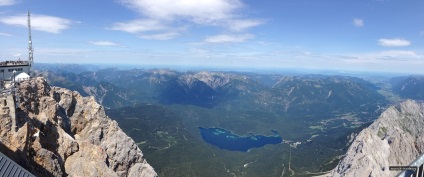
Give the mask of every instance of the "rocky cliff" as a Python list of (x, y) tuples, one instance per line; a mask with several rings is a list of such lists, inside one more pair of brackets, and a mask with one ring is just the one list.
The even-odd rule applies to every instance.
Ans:
[(389, 166), (407, 166), (424, 152), (424, 104), (412, 100), (408, 100), (398, 105), (390, 107), (372, 124), (367, 128), (360, 132), (350, 147), (344, 159), (340, 161), (336, 168), (332, 171), (330, 176), (396, 176), (401, 171), (389, 171)]
[(12, 113), (13, 101), (12, 97), (2, 96), (2, 112), (0, 120), (0, 150), (37, 176), (107, 176), (120, 177), (129, 176), (138, 177), (142, 176), (146, 177), (157, 176), (153, 168), (146, 162), (141, 151), (132, 139), (127, 136), (119, 127), (117, 123), (106, 116), (103, 107), (97, 103), (93, 97), (83, 97), (78, 93), (62, 88), (50, 87), (43, 78), (38, 78), (20, 83), (16, 96), (17, 100), (16, 117)]

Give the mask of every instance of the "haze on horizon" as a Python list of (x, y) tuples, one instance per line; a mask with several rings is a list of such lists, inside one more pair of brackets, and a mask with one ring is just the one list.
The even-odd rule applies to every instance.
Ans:
[(27, 59), (27, 45), (26, 12), (30, 10), (35, 53), (34, 58), (35, 62), (50, 63), (90, 63), (183, 66), (244, 68), (295, 68), (370, 71), (385, 71), (424, 74), (424, 12), (424, 1), (415, 0), (409, 1), (394, 0), (346, 1), (329, 0), (323, 1), (300, 0), (296, 1), (282, 0), (253, 1), (241, 0), (149, 0), (74, 1), (34, 0), (29, 1), (15, 0), (0, 0), (0, 61), (22, 59)]

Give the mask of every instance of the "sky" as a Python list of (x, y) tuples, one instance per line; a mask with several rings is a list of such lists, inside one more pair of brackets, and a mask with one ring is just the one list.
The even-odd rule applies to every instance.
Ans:
[(287, 68), (359, 71), (376, 71), (424, 74), (424, 1), (420, 0), (240, 0), (78, 0), (67, 1), (47, 0), (0, 0), (0, 61), (21, 59), (25, 61), (28, 57), (28, 44), (27, 11), (31, 12), (32, 37), (34, 50), (34, 61), (42, 63), (64, 63), (128, 65), (140, 66), (153, 65), (207, 67), (281, 69)]

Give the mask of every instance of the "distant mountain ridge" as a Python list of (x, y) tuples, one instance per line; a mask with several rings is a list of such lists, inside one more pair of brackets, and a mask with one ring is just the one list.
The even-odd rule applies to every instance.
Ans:
[[(385, 103), (384, 102), (384, 97), (377, 93), (375, 86), (368, 82), (358, 78), (337, 76), (318, 76), (312, 77), (308, 76), (304, 77), (295, 76), (283, 77), (273, 86), (273, 90), (279, 94), (276, 95), (284, 95), (279, 98), (277, 97), (264, 98), (264, 100), (282, 99), (285, 111), (292, 112), (300, 111), (301, 110), (309, 112), (338, 112), (342, 113), (344, 112), (358, 110), (362, 107)], [(296, 106), (292, 110), (288, 109), (292, 106)]]
[(403, 76), (405, 77), (400, 77), (392, 78), (390, 81), (392, 85), (392, 89), (394, 93), (398, 94), (401, 98), (406, 99), (424, 100), (424, 76)]
[(292, 76), (230, 73), (224, 72), (210, 72), (206, 71), (196, 72), (179, 72), (166, 69), (160, 69), (146, 70), (142, 69), (122, 70), (114, 68), (109, 68), (96, 71), (83, 72), (79, 74), (69, 73), (41, 72), (48, 78), (49, 82), (53, 85), (75, 89), (83, 95), (91, 95), (108, 108), (115, 108), (142, 103), (185, 104), (211, 108), (234, 109), (261, 109), (286, 112), (288, 114), (302, 112), (309, 115), (318, 112), (332, 111), (341, 113), (352, 110), (361, 110), (364, 106), (383, 105), (387, 102), (384, 97), (378, 93), (374, 85), (364, 80), (355, 77), (314, 75), (304, 76)]

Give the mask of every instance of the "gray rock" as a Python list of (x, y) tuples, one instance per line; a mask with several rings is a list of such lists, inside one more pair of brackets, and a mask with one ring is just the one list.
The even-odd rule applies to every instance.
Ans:
[(372, 124), (367, 128), (361, 131), (355, 139), (348, 150), (345, 157), (329, 175), (330, 176), (393, 176), (397, 175), (400, 171), (390, 171), (388, 166), (404, 166), (408, 165), (423, 153), (424, 147), (423, 132), (424, 122), (424, 104), (412, 100), (408, 100), (398, 105), (390, 107)]
[(11, 157), (37, 176), (109, 176), (114, 177), (137, 176), (153, 177), (157, 175), (153, 168), (146, 162), (141, 151), (132, 139), (125, 134), (119, 127), (117, 123), (106, 116), (103, 107), (95, 101), (94, 97), (83, 97), (78, 93), (62, 88), (49, 86), (42, 77), (20, 83), (18, 94), (19, 106), (16, 110), (17, 127), (16, 131), (12, 131), (11, 118), (4, 114), (4, 118), (0, 119), (0, 137), (1, 145), (8, 149), (5, 154)]

